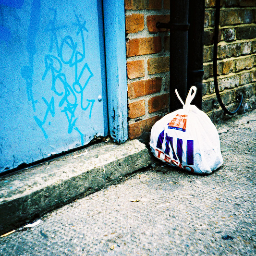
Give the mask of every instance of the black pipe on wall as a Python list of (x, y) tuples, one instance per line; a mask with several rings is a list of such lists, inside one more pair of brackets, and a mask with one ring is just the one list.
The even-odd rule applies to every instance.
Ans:
[(170, 0), (170, 23), (157, 23), (158, 28), (170, 28), (170, 112), (182, 107), (181, 104), (177, 98), (175, 92), (176, 88), (184, 102), (185, 101), (188, 91), (192, 85), (197, 87), (197, 93), (193, 103), (200, 109), (202, 109), (202, 81), (204, 72), (203, 69), (203, 46), (204, 26), (205, 4), (205, 0)]
[(175, 92), (176, 87), (180, 95), (183, 100), (185, 100), (187, 93), (187, 77), (188, 55), (188, 32), (189, 26), (188, 22), (189, 8), (189, 0), (170, 0), (170, 110), (173, 111), (177, 109), (182, 107), (181, 104), (177, 98)]
[(203, 45), (204, 27), (205, 5), (205, 0), (190, 0), (189, 5), (189, 19), (190, 27), (188, 33), (188, 91), (191, 86), (197, 86), (197, 92), (196, 96), (193, 101), (193, 104), (197, 106), (200, 109), (202, 109), (202, 83), (204, 71), (203, 68)]

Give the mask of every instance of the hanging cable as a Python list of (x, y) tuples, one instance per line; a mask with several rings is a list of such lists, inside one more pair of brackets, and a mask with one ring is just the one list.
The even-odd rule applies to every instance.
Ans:
[(243, 94), (238, 95), (238, 100), (240, 100), (240, 102), (237, 108), (232, 112), (228, 110), (222, 101), (220, 94), (218, 85), (217, 72), (217, 51), (218, 41), (219, 29), (220, 11), (220, 0), (216, 0), (216, 6), (215, 21), (214, 38), (214, 42), (213, 61), (213, 67), (214, 83), (216, 95), (219, 103), (221, 107), (226, 114), (232, 115), (236, 113), (238, 111), (242, 104), (243, 100)]

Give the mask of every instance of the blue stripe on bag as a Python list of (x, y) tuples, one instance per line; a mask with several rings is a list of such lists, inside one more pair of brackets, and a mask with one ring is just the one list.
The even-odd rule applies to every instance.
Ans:
[(192, 140), (187, 140), (187, 164), (190, 165), (194, 165), (194, 141)]
[(183, 149), (182, 150), (183, 140), (178, 138), (177, 139), (177, 153), (180, 163), (182, 163), (182, 159)]

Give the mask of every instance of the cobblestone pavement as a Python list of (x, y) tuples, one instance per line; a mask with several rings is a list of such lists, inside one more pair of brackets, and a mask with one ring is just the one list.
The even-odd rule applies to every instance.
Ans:
[(234, 118), (218, 127), (220, 135), (224, 164), (220, 169), (211, 175), (205, 176), (192, 175), (173, 168), (166, 167), (159, 163), (126, 179), (122, 183), (110, 186), (100, 191), (78, 200), (48, 214), (41, 218), (39, 224), (31, 228), (23, 228), (0, 239), (0, 255), (144, 255), (256, 255), (256, 234), (255, 230), (256, 214), (255, 208), (256, 194), (256, 170), (255, 166), (256, 154), (255, 140), (256, 130), (256, 110), (238, 118)]

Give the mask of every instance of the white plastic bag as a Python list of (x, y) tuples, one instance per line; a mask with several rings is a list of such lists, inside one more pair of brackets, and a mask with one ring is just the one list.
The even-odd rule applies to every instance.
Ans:
[(151, 130), (150, 145), (152, 152), (157, 158), (174, 166), (176, 166), (195, 173), (208, 174), (220, 167), (223, 163), (223, 159), (221, 154), (219, 136), (217, 131), (214, 125), (206, 114), (200, 110), (195, 106), (190, 104), (196, 93), (196, 87), (192, 86), (188, 94), (185, 104), (184, 104), (176, 90), (177, 96), (183, 105), (183, 108), (166, 115), (156, 123)]

